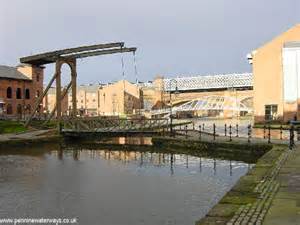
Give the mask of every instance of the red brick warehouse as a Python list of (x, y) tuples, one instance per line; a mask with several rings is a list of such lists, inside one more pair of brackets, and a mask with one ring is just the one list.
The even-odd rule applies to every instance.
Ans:
[[(34, 106), (36, 99), (43, 91), (44, 67), (39, 67), (23, 64), (15, 67), (0, 65), (0, 116), (3, 118), (24, 118), (29, 115)], [(42, 109), (40, 107), (40, 112)]]

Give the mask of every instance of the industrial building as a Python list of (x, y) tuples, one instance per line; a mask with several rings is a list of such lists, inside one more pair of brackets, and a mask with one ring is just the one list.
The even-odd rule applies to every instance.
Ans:
[[(17, 119), (23, 119), (27, 117), (31, 112), (34, 106), (36, 98), (43, 92), (43, 87), (44, 67), (35, 67), (28, 65), (23, 64), (16, 67), (13, 67), (1, 65), (0, 68), (0, 117), (6, 119), (6, 118)], [(38, 109), (39, 113), (43, 112), (42, 111), (42, 105)]]
[(296, 119), (300, 120), (300, 110), (299, 106), (300, 94), (300, 23), (251, 53), (248, 58), (253, 67), (254, 87), (254, 116), (255, 122), (261, 122), (272, 121), (285, 122)]

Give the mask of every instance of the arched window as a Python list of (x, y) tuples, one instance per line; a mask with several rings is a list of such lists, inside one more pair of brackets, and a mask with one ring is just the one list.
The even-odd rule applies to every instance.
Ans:
[(11, 104), (7, 104), (6, 111), (6, 112), (8, 115), (13, 114), (12, 104), (11, 106)]
[(37, 83), (40, 79), (39, 74), (37, 74), (36, 77), (36, 78)]
[(30, 91), (31, 90), (27, 89), (25, 91), (25, 97), (26, 99), (30, 99)]
[(16, 97), (17, 99), (21, 99), (22, 97), (21, 88), (17, 88), (16, 93)]
[(17, 114), (20, 115), (22, 114), (22, 106), (23, 105), (19, 104), (17, 106)]
[(36, 92), (36, 97), (39, 97), (40, 95), (40, 91), (38, 89)]
[(13, 88), (9, 87), (7, 89), (7, 98), (12, 98), (12, 89)]

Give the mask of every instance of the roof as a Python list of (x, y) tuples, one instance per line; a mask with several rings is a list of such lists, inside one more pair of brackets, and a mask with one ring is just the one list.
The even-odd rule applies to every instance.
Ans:
[(103, 86), (99, 84), (90, 84), (88, 85), (81, 85), (77, 87), (78, 92), (79, 91), (82, 90), (84, 91), (94, 93), (92, 92), (97, 92), (98, 90), (99, 89)]
[(0, 78), (12, 79), (21, 80), (27, 80), (29, 81), (32, 80), (17, 70), (17, 68), (3, 65), (0, 65)]
[(179, 91), (200, 90), (215, 89), (234, 88), (238, 88), (253, 87), (253, 75), (250, 73), (243, 73), (239, 74), (231, 74), (209, 75), (204, 76), (184, 77), (174, 78), (168, 79), (164, 79), (164, 89), (167, 91), (173, 91), (177, 90)]
[[(274, 38), (267, 42), (263, 45), (254, 50), (253, 52), (255, 52), (259, 51), (264, 48), (268, 46), (274, 42), (283, 39), (281, 38), (285, 39), (284, 37), (287, 35), (289, 35), (294, 32), (299, 32), (300, 28), (300, 23), (298, 24), (297, 24), (286, 31), (274, 37)], [(284, 43), (284, 40), (283, 41)]]

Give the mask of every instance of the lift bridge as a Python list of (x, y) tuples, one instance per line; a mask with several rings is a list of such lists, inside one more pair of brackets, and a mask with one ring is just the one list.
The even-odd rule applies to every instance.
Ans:
[[(84, 134), (121, 135), (145, 133), (161, 132), (163, 128), (168, 126), (168, 120), (164, 119), (125, 119), (104, 117), (88, 118), (78, 118), (77, 101), (77, 66), (76, 61), (79, 59), (95, 56), (106, 55), (120, 53), (133, 52), (134, 57), (137, 48), (133, 47), (128, 48), (124, 46), (124, 42), (117, 42), (115, 43), (111, 43), (92, 45), (58, 50), (20, 58), (20, 62), (32, 65), (33, 66), (41, 66), (54, 63), (55, 65), (55, 72), (44, 90), (42, 95), (39, 96), (36, 102), (31, 114), (26, 122), (25, 126), (29, 125), (32, 119), (42, 103), (43, 99), (54, 82), (56, 80), (56, 103), (53, 110), (50, 114), (50, 119), (56, 114), (56, 120), (58, 123), (61, 133), (71, 136), (80, 136)], [(69, 90), (71, 88), (72, 98), (72, 111), (70, 116), (63, 118), (62, 115), (62, 108), (63, 100)], [(61, 78), (61, 69), (63, 64), (67, 64), (70, 68), (71, 72), (71, 80), (66, 89), (62, 91)], [(122, 59), (122, 67), (123, 65), (123, 57)]]

